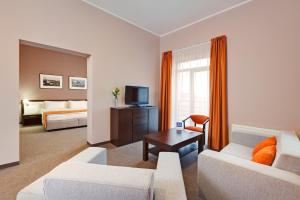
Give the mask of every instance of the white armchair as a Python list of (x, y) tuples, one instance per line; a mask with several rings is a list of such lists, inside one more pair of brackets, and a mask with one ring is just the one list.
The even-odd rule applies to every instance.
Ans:
[[(203, 193), (207, 200), (221, 199), (228, 200), (242, 199), (245, 200), (259, 199), (266, 200), (270, 199), (275, 200), (285, 200), (283, 199), (294, 200), (299, 199), (300, 195), (300, 143), (298, 138), (293, 132), (279, 131), (234, 125), (232, 126), (231, 143), (224, 148), (221, 152), (206, 150), (198, 155), (198, 182), (199, 188)], [(256, 163), (251, 161), (252, 148), (261, 140), (272, 135), (276, 136), (277, 140), (277, 154), (274, 162), (272, 166), (268, 166)]]
[(90, 147), (80, 153), (69, 160), (61, 164), (45, 175), (24, 188), (18, 193), (17, 200), (98, 200), (105, 199), (116, 200), (120, 199), (141, 200), (187, 200), (184, 184), (179, 157), (178, 153), (168, 152), (161, 152), (158, 159), (157, 168), (156, 170), (107, 165), (107, 152), (105, 148)]

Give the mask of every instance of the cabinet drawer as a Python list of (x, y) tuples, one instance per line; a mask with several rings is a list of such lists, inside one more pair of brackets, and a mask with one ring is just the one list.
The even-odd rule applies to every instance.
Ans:
[(137, 109), (133, 111), (133, 141), (135, 142), (143, 139), (144, 135), (148, 133), (148, 109)]
[(144, 110), (134, 110), (133, 113), (133, 125), (138, 125), (147, 124), (148, 122), (148, 110), (146, 109), (142, 109)]
[(119, 112), (119, 128), (118, 126), (119, 132), (119, 145), (128, 144), (132, 142), (132, 122), (131, 124), (132, 118), (132, 114), (130, 111), (126, 110), (123, 110)]

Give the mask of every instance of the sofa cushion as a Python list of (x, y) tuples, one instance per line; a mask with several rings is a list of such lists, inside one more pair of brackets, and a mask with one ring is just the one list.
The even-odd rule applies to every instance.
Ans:
[(271, 166), (275, 158), (276, 152), (276, 145), (270, 145), (272, 146), (267, 146), (258, 151), (258, 152), (253, 156), (252, 161), (262, 164)]
[(275, 145), (277, 144), (277, 141), (275, 136), (273, 136), (268, 138), (267, 138), (257, 144), (256, 145), (254, 148), (252, 152), (252, 156), (253, 156), (259, 151), (264, 148), (268, 146)]
[(121, 199), (126, 200), (149, 200), (153, 199), (153, 187), (154, 171), (150, 169), (144, 169), (112, 166), (75, 162), (68, 162), (59, 166), (53, 171), (51, 173), (47, 174), (44, 180), (44, 186), (45, 196), (47, 200), (83, 200), (81, 199), (95, 200), (104, 199), (117, 200)]
[(234, 143), (229, 143), (228, 145), (224, 147), (221, 151), (223, 153), (228, 154), (242, 158), (247, 160), (251, 160), (252, 158), (252, 148), (242, 145)]

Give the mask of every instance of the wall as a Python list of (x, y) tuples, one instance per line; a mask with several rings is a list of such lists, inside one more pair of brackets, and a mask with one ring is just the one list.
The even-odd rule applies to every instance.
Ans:
[(299, 84), (300, 64), (299, 53), (300, 39), (299, 41), (300, 29), (299, 23), (300, 15), (300, 1), (296, 0), (289, 0), (285, 1), (277, 0), (255, 0), (239, 7), (196, 24), (161, 38), (161, 52), (168, 50), (181, 48), (205, 42), (216, 36), (226, 34), (228, 38), (228, 94), (229, 120), (230, 124), (235, 123), (269, 128), (295, 130), (300, 133), (300, 99)]
[(0, 164), (9, 163), (19, 160), (19, 138), (18, 115), (19, 85), (19, 39), (71, 50), (91, 55), (88, 59), (88, 86), (89, 112), (88, 119), (89, 123), (87, 141), (93, 144), (110, 140), (109, 117), (110, 106), (114, 104), (111, 91), (116, 86), (123, 88), (126, 84), (135, 85), (145, 85), (150, 87), (150, 103), (156, 105), (158, 101), (159, 75), (159, 38), (103, 12), (79, 0), (28, 0), (24, 1), (14, 0), (1, 0), (0, 5), (0, 24), (1, 30), (0, 45), (0, 70), (0, 90), (2, 94), (0, 102), (0, 111), (6, 115), (0, 115)]
[[(82, 56), (68, 54), (61, 52), (20, 44), (20, 62), (19, 77), (20, 99), (41, 100), (64, 100), (87, 99), (87, 90), (73, 90), (69, 89), (69, 76), (78, 77), (87, 77), (87, 58)], [(63, 76), (63, 89), (41, 89), (39, 82), (40, 81), (39, 77), (41, 73), (46, 74), (58, 75)]]

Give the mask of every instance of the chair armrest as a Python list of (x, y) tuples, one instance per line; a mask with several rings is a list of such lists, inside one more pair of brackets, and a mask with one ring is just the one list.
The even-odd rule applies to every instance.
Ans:
[(209, 119), (208, 119), (204, 121), (203, 124), (204, 125), (209, 122)]
[(254, 162), (218, 152), (207, 150), (198, 155), (198, 182), (200, 189), (208, 200), (213, 199), (222, 199), (226, 200), (235, 199), (271, 199), (278, 200), (285, 199), (296, 200), (300, 195), (300, 176), (295, 174), (272, 167), (259, 164)]
[(185, 124), (187, 120), (191, 118), (190, 116), (186, 118), (187, 119), (182, 120), (183, 124), (183, 128), (185, 128)]

